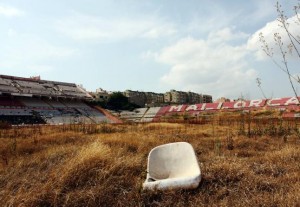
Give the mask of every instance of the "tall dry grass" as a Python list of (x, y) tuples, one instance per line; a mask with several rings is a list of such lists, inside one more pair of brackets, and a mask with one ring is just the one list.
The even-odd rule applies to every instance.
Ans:
[[(0, 173), (0, 206), (295, 206), (300, 205), (300, 140), (296, 134), (290, 133), (284, 137), (263, 135), (250, 138), (239, 134), (239, 126), (234, 127), (215, 124), (202, 125), (157, 123), (157, 124), (106, 125), (92, 126), (70, 126), (30, 128), (20, 128), (17, 132), (13, 129), (1, 130), (0, 147), (1, 158)], [(186, 141), (192, 144), (194, 148), (199, 161), (202, 173), (202, 181), (196, 190), (160, 191), (151, 192), (142, 190), (142, 184), (146, 177), (146, 167), (148, 153), (154, 147), (161, 144), (178, 141)]]

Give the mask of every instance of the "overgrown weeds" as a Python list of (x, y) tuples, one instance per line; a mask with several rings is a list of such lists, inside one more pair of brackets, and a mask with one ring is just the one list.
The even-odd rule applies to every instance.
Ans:
[[(251, 123), (251, 136), (239, 135), (239, 125), (219, 125), (215, 122), (203, 125), (187, 124), (172, 124), (164, 123), (120, 125), (82, 125), (50, 126), (1, 130), (0, 147), (1, 158), (0, 171), (0, 206), (296, 206), (300, 204), (300, 157), (298, 133), (295, 129), (295, 123), (281, 122), (277, 121), (265, 123), (261, 120), (262, 126)], [(163, 192), (157, 191), (153, 192), (143, 191), (141, 186), (146, 177), (147, 157), (150, 150), (157, 145), (178, 141), (186, 141), (192, 144), (198, 158), (202, 173), (202, 180), (199, 187), (194, 190), (167, 191)], [(255, 130), (260, 126), (261, 135), (254, 135)], [(282, 128), (286, 131), (286, 140), (282, 139)], [(271, 134), (269, 125), (275, 127)], [(245, 130), (249, 127), (245, 121)]]

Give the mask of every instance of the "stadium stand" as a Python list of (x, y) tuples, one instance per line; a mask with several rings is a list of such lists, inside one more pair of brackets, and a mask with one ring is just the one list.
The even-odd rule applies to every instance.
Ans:
[(67, 83), (35, 79), (10, 76), (0, 75), (0, 120), (12, 124), (60, 124), (83, 123), (92, 123), (113, 122), (104, 115), (104, 114), (85, 103), (92, 100), (92, 96), (86, 91), (83, 88), (72, 83)]
[(2, 96), (0, 96), (0, 107), (6, 106), (13, 107), (23, 107), (24, 105), (20, 102), (12, 97)]
[(17, 109), (5, 108), (0, 108), (0, 116), (4, 115), (5, 116), (12, 116), (16, 115), (21, 116), (28, 116), (32, 115), (32, 110), (28, 109), (21, 109), (15, 108)]
[(52, 107), (57, 108), (65, 108), (68, 107), (59, 101), (60, 100), (55, 99), (44, 99), (45, 102)]
[(156, 117), (158, 112), (161, 108), (162, 107), (152, 107), (148, 109), (144, 115), (141, 120), (141, 122), (152, 122), (155, 117)]
[(0, 76), (0, 83), (1, 93), (17, 93), (20, 91), (15, 87), (14, 86), (11, 80), (2, 78)]
[(50, 108), (50, 105), (43, 101), (42, 99), (29, 97), (21, 97), (17, 98), (21, 103), (28, 107), (32, 107), (41, 108), (41, 107)]
[(46, 122), (40, 117), (33, 116), (15, 115), (0, 115), (0, 121), (3, 122), (9, 123), (13, 125), (18, 125), (31, 124), (29, 125), (36, 124), (46, 124)]
[(141, 122), (141, 120), (144, 116), (146, 112), (149, 109), (147, 108), (139, 108), (132, 111), (122, 111), (119, 115), (120, 118), (123, 119), (128, 120), (126, 121), (137, 122)]
[(102, 108), (99, 106), (94, 106), (95, 108), (96, 109), (102, 113), (110, 120), (114, 123), (116, 123), (120, 124), (124, 122), (118, 117), (117, 118), (117, 114), (114, 115), (113, 113), (115, 112), (107, 110), (106, 110)]
[(35, 79), (10, 76), (0, 75), (0, 121), (12, 124), (59, 124), (82, 123), (100, 123), (104, 122), (111, 123), (122, 123), (122, 121), (139, 122), (157, 122), (168, 119), (163, 119), (175, 114), (182, 115), (186, 114), (194, 116), (204, 113), (215, 113), (219, 111), (256, 110), (278, 110), (287, 114), (285, 117), (299, 117), (300, 112), (300, 108), (298, 99), (294, 97), (279, 98), (243, 101), (241, 100), (231, 102), (217, 103), (204, 103), (189, 105), (174, 105), (161, 107), (141, 108), (130, 111), (120, 111), (122, 112), (106, 111), (99, 107), (91, 107), (88, 102), (93, 99), (91, 95), (81, 87), (73, 83), (68, 83)]
[(82, 108), (86, 108), (89, 106), (87, 105), (81, 101), (67, 100), (63, 100), (62, 103), (63, 104), (67, 107)]
[(133, 122), (156, 122), (163, 121), (162, 119), (176, 114), (182, 116), (186, 114), (192, 117), (200, 116), (203, 113), (215, 113), (221, 111), (246, 111), (269, 110), (278, 110), (289, 114), (288, 116), (283, 114), (283, 117), (299, 117), (300, 111), (300, 105), (298, 99), (300, 100), (300, 97), (297, 98), (293, 97), (287, 97), (285, 98), (275, 98), (266, 100), (266, 99), (257, 100), (241, 101), (241, 100), (229, 102), (219, 103), (205, 103), (190, 105), (175, 105), (160, 107), (145, 108), (139, 109), (138, 108), (139, 112), (122, 111), (118, 113), (116, 112), (110, 112), (116, 116), (118, 116), (125, 121)]

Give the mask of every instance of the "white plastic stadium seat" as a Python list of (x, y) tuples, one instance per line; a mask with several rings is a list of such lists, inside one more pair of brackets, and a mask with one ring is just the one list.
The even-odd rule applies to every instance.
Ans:
[(147, 176), (146, 180), (143, 184), (143, 189), (153, 190), (158, 189), (158, 190), (173, 189), (192, 189), (197, 188), (200, 182), (201, 178), (201, 174), (197, 159), (193, 148), (191, 144), (184, 142), (177, 142), (163, 145), (153, 148), (150, 152), (148, 157)]

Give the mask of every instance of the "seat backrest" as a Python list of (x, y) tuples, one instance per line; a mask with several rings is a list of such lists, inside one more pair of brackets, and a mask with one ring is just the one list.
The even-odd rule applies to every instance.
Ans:
[(196, 156), (192, 145), (186, 142), (175, 142), (177, 143), (172, 143), (159, 146), (152, 149), (149, 154), (148, 161), (148, 176), (153, 179), (156, 180), (186, 176), (191, 176), (200, 173), (200, 170)]

